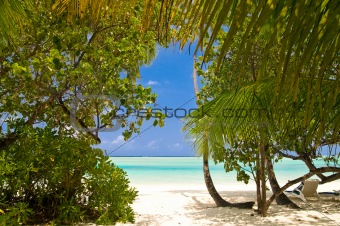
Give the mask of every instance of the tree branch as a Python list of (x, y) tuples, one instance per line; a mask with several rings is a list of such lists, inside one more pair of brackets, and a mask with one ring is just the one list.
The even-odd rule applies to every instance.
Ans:
[[(50, 102), (54, 100), (54, 96), (50, 96), (48, 99), (39, 106), (35, 108), (35, 110), (31, 116), (25, 123), (26, 127), (27, 126), (33, 125), (35, 121), (37, 118)], [(4, 138), (0, 139), (0, 148), (4, 150), (5, 149), (6, 149), (12, 144), (19, 138), (18, 132), (14, 131)]]
[[(111, 25), (107, 27), (105, 27), (97, 31), (95, 31), (89, 40), (85, 48), (86, 49), (92, 42), (98, 34), (99, 33), (106, 30), (116, 26), (119, 24), (114, 24), (112, 25)], [(74, 67), (75, 68), (77, 68), (78, 67), (86, 52), (84, 49), (84, 52), (83, 50), (78, 58), (77, 62), (75, 62)]]
[[(301, 159), (306, 165), (309, 169), (311, 171), (316, 171), (317, 169), (313, 163), (310, 157), (309, 159), (309, 156), (305, 155), (304, 155)], [(322, 180), (326, 179), (325, 178), (325, 176), (321, 173), (317, 172), (316, 175)]]
[[(334, 172), (338, 172), (338, 173), (331, 176), (328, 177), (330, 177), (329, 180), (334, 180), (340, 178), (340, 168), (334, 167), (319, 167), (321, 168), (317, 168), (317, 170), (310, 171), (310, 172), (300, 177), (293, 180), (289, 181), (275, 193), (267, 200), (267, 206), (269, 207), (270, 204), (283, 192), (289, 187), (297, 183), (307, 179), (311, 177), (317, 173)], [(322, 184), (327, 182), (323, 181), (319, 183)]]
[[(84, 120), (79, 119), (76, 115), (75, 117), (77, 121), (82, 127), (83, 128), (87, 130), (86, 134), (87, 133), (90, 136), (96, 141), (99, 143), (101, 143), (101, 141), (98, 136), (95, 135), (89, 131), (89, 129), (83, 121)], [(64, 112), (70, 116), (71, 116), (71, 112), (70, 111), (65, 105), (61, 97), (59, 97), (58, 100), (59, 104)]]
[(338, 179), (340, 179), (340, 173), (336, 173), (336, 174), (331, 175), (324, 178), (320, 183), (320, 184), (324, 184), (329, 182), (334, 181)]
[(315, 174), (314, 172), (310, 172), (302, 176), (291, 181), (289, 181), (283, 186), (267, 200), (267, 205), (265, 206), (269, 207), (272, 202), (283, 192), (289, 187), (297, 183), (307, 179), (311, 177)]
[(283, 151), (279, 151), (277, 152), (280, 156), (288, 158), (295, 160), (302, 160), (302, 157), (300, 156), (295, 156), (288, 154), (281, 152)]

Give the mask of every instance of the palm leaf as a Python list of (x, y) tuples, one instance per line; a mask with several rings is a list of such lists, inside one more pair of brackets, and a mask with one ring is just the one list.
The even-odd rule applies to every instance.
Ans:
[[(194, 140), (194, 145), (201, 148), (205, 139), (208, 139), (212, 152), (231, 145), (233, 146), (235, 142), (246, 138), (250, 140), (254, 140), (259, 139), (260, 134), (265, 135), (274, 140), (283, 147), (288, 147), (293, 148), (288, 141), (302, 139), (305, 146), (313, 144), (316, 145), (321, 144), (324, 138), (332, 134), (332, 138), (336, 144), (340, 142), (339, 126), (340, 116), (340, 96), (338, 91), (333, 89), (336, 85), (337, 81), (333, 80), (323, 81), (322, 86), (322, 95), (314, 101), (305, 101), (308, 95), (310, 84), (310, 80), (301, 80), (298, 86), (300, 90), (297, 99), (292, 98), (286, 94), (285, 108), (281, 109), (276, 108), (273, 104), (272, 96), (275, 92), (272, 88), (276, 80), (272, 78), (256, 84), (251, 84), (240, 88), (242, 89), (225, 92), (207, 104), (201, 107), (193, 116), (187, 119), (187, 125), (183, 128), (187, 133), (187, 139)], [(322, 118), (319, 111), (316, 110), (321, 102), (321, 106), (332, 105), (332, 111), (327, 116)], [(300, 120), (304, 114), (305, 108), (310, 108), (312, 113), (307, 121)], [(328, 96), (333, 92), (337, 93), (337, 98), (333, 99), (331, 103), (325, 103), (329, 100)], [(202, 115), (202, 109), (209, 114)], [(242, 114), (236, 112), (241, 110), (247, 114)], [(226, 115), (226, 110), (233, 114)], [(322, 119), (325, 123), (320, 123)]]
[[(300, 86), (297, 84), (300, 78), (307, 79), (312, 73), (317, 80), (313, 85), (312, 90), (317, 91), (325, 78), (325, 71), (339, 56), (340, 16), (340, 2), (336, 0), (304, 1), (229, 1), (225, 0), (215, 4), (211, 3), (209, 5), (203, 0), (196, 0), (185, 8), (186, 13), (182, 19), (180, 32), (183, 30), (186, 34), (185, 38), (181, 41), (187, 42), (186, 37), (192, 37), (192, 40), (199, 39), (200, 47), (202, 47), (202, 41), (206, 35), (210, 36), (208, 44), (202, 48), (206, 55), (211, 51), (216, 40), (217, 34), (225, 23), (229, 24), (228, 29), (229, 31), (224, 40), (224, 43), (219, 56), (218, 64), (220, 64), (230, 48), (232, 41), (242, 30), (246, 30), (242, 36), (241, 40), (241, 44), (237, 53), (237, 57), (241, 63), (241, 68), (236, 70), (243, 71), (250, 53), (254, 45), (256, 39), (261, 37), (265, 44), (264, 60), (270, 56), (270, 52), (273, 45), (279, 46), (279, 65), (276, 72), (277, 80), (275, 83), (276, 90), (275, 95), (273, 95), (276, 106), (282, 108), (281, 96), (288, 94), (296, 99)], [(331, 101), (335, 96), (330, 95), (328, 100), (322, 108), (316, 110), (325, 112), (319, 115), (326, 115), (332, 108)], [(204, 12), (204, 17), (193, 22), (190, 17), (191, 11), (198, 12)], [(267, 36), (261, 36), (261, 34), (267, 27), (271, 28)], [(245, 15), (250, 17), (250, 22), (246, 25), (243, 23)], [(265, 72), (266, 65), (264, 61), (259, 71)], [(195, 26), (193, 23), (203, 24), (205, 26)], [(322, 95), (318, 92), (313, 92), (313, 95)], [(188, 23), (183, 23), (184, 19)], [(201, 32), (196, 32), (197, 28)], [(312, 65), (313, 72), (310, 65)]]
[(24, 7), (30, 5), (32, 1), (27, 1), (23, 5), (22, 1), (16, 0), (10, 0), (8, 1), (0, 1), (0, 47), (3, 48), (8, 47), (8, 45), (13, 45), (15, 44), (13, 40), (15, 37), (19, 36), (19, 35), (24, 23), (27, 19), (26, 14), (24, 10)]

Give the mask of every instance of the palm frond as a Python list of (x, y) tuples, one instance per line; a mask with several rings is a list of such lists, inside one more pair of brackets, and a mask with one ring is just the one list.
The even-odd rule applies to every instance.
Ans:
[[(206, 57), (212, 49), (218, 33), (220, 29), (228, 30), (218, 58), (218, 64), (220, 65), (224, 57), (228, 52), (234, 38), (245, 30), (241, 37), (241, 44), (237, 53), (236, 62), (240, 62), (241, 67), (245, 67), (247, 60), (256, 40), (260, 38), (266, 46), (263, 59), (270, 57), (271, 50), (274, 45), (279, 47), (279, 60), (276, 72), (275, 92), (273, 96), (273, 100), (277, 107), (283, 108), (281, 97), (288, 94), (295, 98), (299, 91), (298, 79), (311, 79), (315, 81), (311, 87), (311, 92), (306, 93), (308, 99), (312, 99), (312, 95), (321, 96), (320, 86), (323, 80), (328, 78), (325, 72), (339, 58), (340, 40), (340, 2), (336, 0), (304, 1), (268, 1), (264, 0), (256, 1), (231, 1), (227, 0), (217, 1), (194, 0), (191, 4), (185, 5), (183, 10), (184, 14), (180, 22), (179, 39), (183, 42), (182, 47), (188, 41), (200, 40), (196, 50), (201, 47)], [(317, 109), (321, 115), (326, 115), (332, 108), (331, 102), (336, 98), (331, 94), (323, 106)], [(266, 71), (266, 62), (263, 62), (258, 74)], [(204, 38), (208, 35), (210, 40), (206, 46), (202, 45)], [(250, 17), (250, 23), (244, 23), (246, 17)], [(244, 70), (235, 66), (234, 70)], [(334, 76), (339, 77), (338, 72), (335, 72)], [(202, 15), (197, 18), (197, 14)], [(229, 25), (223, 28), (225, 24)]]
[(13, 45), (12, 41), (15, 36), (18, 36), (22, 28), (23, 24), (27, 18), (24, 10), (24, 6), (30, 4), (30, 1), (26, 1), (23, 5), (22, 1), (16, 0), (9, 0), (7, 1), (0, 1), (0, 48), (4, 48), (9, 46), (7, 45)]
[[(189, 118), (187, 118), (187, 123), (183, 130), (186, 131), (186, 138), (189, 140), (194, 140), (194, 145), (200, 148), (204, 148), (204, 142), (208, 141), (212, 152), (231, 145), (233, 146), (234, 141), (247, 140), (255, 140), (264, 135), (282, 145), (282, 147), (293, 147), (288, 143), (292, 140), (299, 141), (304, 146), (321, 143), (324, 137), (332, 137), (335, 143), (340, 143), (339, 125), (340, 117), (340, 93), (334, 89), (336, 81), (334, 80), (322, 81), (322, 95), (313, 101), (307, 102), (309, 87), (308, 89), (309, 80), (302, 80), (299, 84), (300, 91), (296, 99), (292, 98), (287, 94), (282, 108), (276, 108), (272, 98), (275, 92), (272, 88), (275, 84), (275, 78), (271, 78), (263, 81), (245, 86), (235, 92), (235, 90), (222, 93), (220, 96), (202, 107)], [(320, 104), (323, 106), (327, 104), (332, 105), (332, 111), (327, 116), (321, 115), (318, 109)], [(332, 92), (336, 92), (336, 98), (330, 103), (326, 103)], [(306, 108), (311, 112), (308, 119), (302, 120)], [(206, 111), (206, 115), (201, 113)]]

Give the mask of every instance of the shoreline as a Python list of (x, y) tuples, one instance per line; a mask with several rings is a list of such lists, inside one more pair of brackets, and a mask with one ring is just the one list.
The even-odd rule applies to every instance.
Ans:
[[(136, 188), (136, 190), (141, 191), (149, 190), (150, 191), (167, 191), (186, 190), (190, 190), (207, 191), (206, 187), (204, 183), (203, 177), (201, 183), (195, 182), (197, 183), (184, 182), (176, 184), (172, 182), (164, 183), (157, 183), (146, 181), (143, 183), (139, 182), (135, 182), (130, 180), (130, 186)], [(215, 187), (218, 192), (239, 191), (246, 191), (246, 192), (250, 191), (254, 192), (256, 191), (256, 187), (255, 183), (251, 180), (247, 185), (242, 182), (230, 182), (229, 184), (226, 180), (222, 185), (221, 181), (213, 180)], [(319, 184), (317, 190), (319, 192), (333, 192), (333, 190), (339, 190), (340, 186), (340, 180), (335, 181), (324, 184)], [(291, 186), (285, 191), (291, 191), (299, 185), (299, 183)], [(280, 183), (281, 187), (285, 183)], [(269, 186), (269, 181), (266, 185)]]
[[(168, 187), (139, 185), (135, 187), (139, 192), (138, 197), (132, 205), (135, 212), (135, 224), (128, 223), (126, 224), (120, 223), (116, 224), (121, 226), (128, 225), (212, 225), (293, 225), (340, 225), (340, 196), (322, 195), (321, 200), (314, 198), (309, 198), (307, 204), (297, 198), (293, 197), (291, 199), (303, 209), (298, 210), (278, 205), (274, 202), (269, 209), (268, 213), (268, 217), (263, 218), (257, 214), (254, 210), (223, 207), (216, 207), (207, 190), (196, 186), (172, 186)], [(223, 191), (219, 194), (228, 201), (233, 203), (235, 202), (256, 201), (256, 190), (239, 190), (237, 191)], [(267, 196), (271, 195), (270, 191)]]

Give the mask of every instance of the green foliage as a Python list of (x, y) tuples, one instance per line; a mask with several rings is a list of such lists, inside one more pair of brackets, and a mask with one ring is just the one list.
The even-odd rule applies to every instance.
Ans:
[[(0, 108), (1, 115), (6, 118), (10, 128), (16, 128), (16, 133), (20, 133), (20, 128), (24, 125), (32, 125), (41, 121), (52, 127), (63, 127), (73, 125), (89, 132), (89, 128), (99, 129), (112, 127), (120, 123), (125, 129), (124, 135), (127, 140), (134, 133), (138, 133), (142, 122), (150, 118), (134, 116), (131, 109), (142, 110), (156, 101), (156, 96), (149, 87), (144, 87), (137, 83), (140, 66), (151, 61), (155, 55), (156, 47), (155, 39), (156, 33), (150, 30), (142, 34), (140, 30), (141, 22), (141, 12), (136, 10), (132, 20), (126, 21), (122, 19), (113, 23), (109, 15), (104, 16), (94, 24), (77, 21), (72, 26), (62, 19), (64, 15), (58, 15), (48, 7), (51, 5), (40, 2), (36, 2), (33, 8), (25, 9), (29, 19), (25, 24), (21, 37), (16, 39), (17, 46), (15, 50), (4, 48), (0, 54), (1, 81), (0, 86), (1, 103)], [(93, 131), (86, 134), (94, 138), (93, 142), (99, 142), (98, 131)], [(11, 140), (9, 134), (3, 134), (0, 144), (4, 144)], [(73, 103), (76, 109), (75, 119), (70, 123)], [(124, 117), (119, 117), (119, 109), (126, 109)], [(9, 120), (9, 118), (15, 118), (19, 116), (22, 120)], [(157, 120), (164, 120), (159, 116)]]
[[(231, 1), (227, 0), (217, 1), (197, 0), (193, 1), (187, 1), (180, 7), (183, 13), (178, 23), (179, 27), (179, 39), (184, 47), (188, 40), (193, 41), (198, 37), (197, 51), (200, 47), (205, 53), (204, 61), (209, 62), (210, 53), (214, 51), (215, 45), (219, 38), (220, 30), (228, 31), (221, 41), (220, 50), (216, 59), (217, 71), (232, 51), (237, 64), (232, 69), (233, 73), (245, 72), (252, 54), (258, 47), (257, 43), (261, 40), (263, 50), (261, 62), (258, 66), (258, 75), (266, 74), (268, 67), (267, 63), (273, 61), (273, 52), (277, 52), (275, 58), (277, 65), (274, 71), (276, 79), (274, 88), (273, 104), (285, 112), (285, 97), (296, 98), (297, 93), (300, 92), (299, 79), (310, 79), (314, 82), (309, 85), (310, 92), (305, 93), (307, 99), (313, 99), (322, 95), (322, 89), (320, 89), (322, 82), (328, 79), (330, 69), (335, 74), (333, 78), (338, 78), (338, 64), (340, 44), (339, 40), (340, 26), (334, 29), (334, 25), (339, 25), (340, 21), (339, 15), (340, 5), (337, 0), (305, 1), (268, 1), (264, 0), (254, 1)], [(337, 98), (338, 92), (328, 94), (325, 103), (317, 109), (322, 117), (327, 117), (333, 106), (332, 101)], [(304, 117), (308, 119), (309, 109), (313, 107), (311, 102), (307, 102)], [(233, 50), (235, 39), (239, 43), (237, 51)], [(240, 73), (240, 79), (247, 78), (248, 73)], [(333, 84), (334, 90), (339, 90), (339, 82)], [(321, 127), (325, 125), (323, 120), (320, 120)], [(317, 133), (318, 139), (323, 134)], [(179, 3), (183, 2), (179, 0), (174, 4)]]
[[(339, 90), (337, 89), (338, 81), (334, 80), (337, 72), (329, 68), (324, 75), (326, 79), (322, 81), (320, 85), (321, 93), (315, 96), (311, 100), (308, 96), (312, 85), (318, 82), (313, 78), (299, 78), (295, 86), (299, 91), (293, 98), (288, 92), (282, 95), (281, 107), (277, 106), (273, 98), (277, 94), (275, 89), (277, 78), (277, 70), (279, 59), (278, 50), (281, 43), (274, 43), (268, 50), (262, 38), (254, 39), (254, 44), (242, 68), (237, 57), (245, 30), (242, 26), (230, 45), (229, 51), (219, 66), (218, 62), (223, 46), (223, 41), (229, 32), (222, 29), (217, 33), (215, 44), (210, 51), (196, 62), (195, 67), (203, 85), (199, 94), (199, 101), (202, 107), (199, 111), (195, 113), (198, 119), (188, 119), (188, 125), (183, 129), (190, 131), (187, 137), (196, 136), (195, 146), (200, 147), (199, 142), (209, 139), (209, 148), (215, 161), (222, 162), (226, 161), (227, 171), (243, 169), (236, 160), (248, 165), (252, 163), (253, 168), (255, 159), (253, 155), (257, 153), (260, 145), (260, 137), (266, 137), (266, 141), (270, 146), (268, 158), (280, 150), (293, 150), (298, 153), (307, 153), (312, 154), (320, 145), (324, 145), (325, 140), (335, 143), (339, 141), (338, 135), (339, 125)], [(327, 103), (332, 108), (332, 112), (321, 115), (319, 108)], [(259, 37), (265, 37), (268, 31), (265, 30), (259, 33)], [(250, 22), (250, 18), (245, 18), (245, 28)], [(201, 41), (206, 46), (210, 36)], [(261, 70), (260, 65), (265, 63), (266, 71)], [(331, 92), (334, 97), (332, 101), (328, 100)], [(265, 58), (265, 52), (270, 53), (269, 59)], [(338, 58), (333, 62), (338, 66)], [(199, 112), (207, 112), (203, 117)], [(302, 71), (303, 76), (308, 72)], [(208, 61), (205, 65), (204, 60)]]
[(118, 221), (125, 222), (134, 220), (134, 214), (130, 206), (138, 193), (129, 186), (129, 182), (124, 171), (112, 164), (100, 149), (91, 149), (89, 141), (69, 136), (62, 136), (48, 128), (26, 128), (25, 133), (8, 151), (1, 151), (1, 162), (7, 164), (2, 164), (0, 180), (2, 191), (0, 195), (2, 214), (1, 220), (7, 224), (14, 221), (18, 223), (38, 223), (54, 221), (55, 223), (68, 224), (97, 220), (101, 223), (111, 224)]
[[(129, 182), (126, 178), (126, 173), (112, 164), (100, 149), (92, 149), (91, 145), (99, 143), (99, 131), (121, 125), (124, 139), (128, 140), (134, 133), (138, 133), (144, 121), (154, 119), (153, 126), (163, 126), (165, 118), (163, 114), (152, 112), (150, 106), (156, 102), (156, 96), (149, 87), (144, 87), (138, 83), (140, 66), (150, 63), (156, 54), (156, 42), (157, 34), (154, 25), (158, 18), (154, 18), (147, 29), (142, 29), (144, 7), (145, 1), (115, 1), (108, 7), (104, 7), (100, 1), (90, 2), (91, 8), (86, 8), (88, 3), (81, 1), (67, 8), (68, 12), (51, 9), (55, 1), (22, 1), (17, 10), (4, 11), (19, 1), (0, 2), (0, 27), (8, 26), (20, 19), (20, 35), (11, 34), (10, 40), (1, 29), (0, 33), (0, 94), (1, 98), (0, 109), (1, 124), (0, 139), (0, 148), (1, 220), (2, 224), (37, 223), (49, 222), (59, 224), (72, 224), (77, 222), (96, 221), (101, 224), (113, 224), (118, 221), (125, 222), (134, 220), (133, 211), (130, 205), (138, 193), (129, 186)], [(147, 109), (146, 117), (133, 114), (142, 109)], [(68, 23), (73, 9), (78, 16)], [(6, 25), (10, 18), (16, 19)], [(100, 17), (94, 13), (100, 11)], [(7, 43), (12, 44), (10, 49)]]
[(32, 215), (33, 211), (29, 208), (28, 207), (28, 203), (24, 203), (20, 202), (16, 203), (13, 205), (9, 205), (2, 201), (0, 201), (1, 208), (4, 208), (4, 210), (0, 209), (0, 225), (21, 225), (22, 223), (26, 223), (29, 219), (30, 215)]
[(9, 41), (14, 37), (12, 36), (17, 36), (19, 35), (23, 25), (24, 20), (27, 19), (25, 14), (24, 5), (29, 6), (30, 1), (25, 1), (25, 4), (21, 1), (17, 0), (11, 0), (7, 1), (1, 1), (0, 4), (0, 48), (10, 48), (13, 43)]
[(79, 204), (78, 205), (74, 199), (75, 198), (72, 198), (68, 200), (64, 199), (62, 199), (59, 206), (58, 205), (58, 210), (59, 216), (57, 217), (57, 221), (60, 222), (67, 224), (72, 224), (78, 222), (84, 221), (85, 211), (81, 211), (81, 208)]

